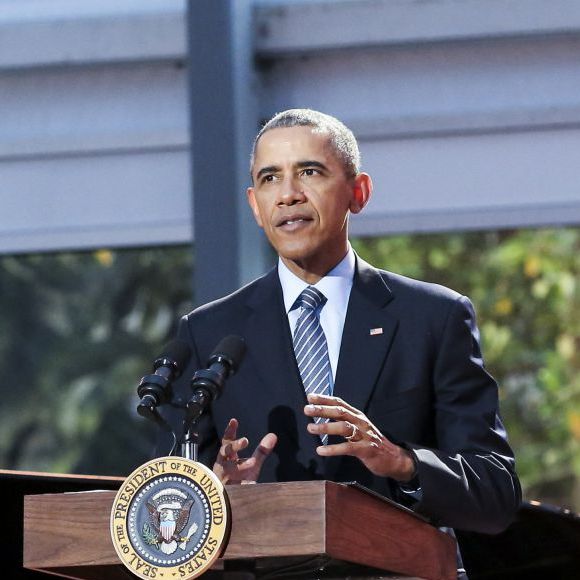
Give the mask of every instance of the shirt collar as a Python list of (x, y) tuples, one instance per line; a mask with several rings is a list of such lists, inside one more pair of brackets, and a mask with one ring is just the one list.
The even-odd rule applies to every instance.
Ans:
[[(322, 292), (327, 299), (328, 303), (336, 306), (339, 310), (346, 311), (354, 277), (355, 267), (355, 255), (353, 250), (349, 243), (348, 252), (340, 262), (320, 280), (313, 286)], [(309, 285), (290, 271), (283, 261), (279, 258), (278, 263), (278, 273), (283, 293), (285, 309), (286, 313), (288, 313), (296, 301), (301, 292)]]

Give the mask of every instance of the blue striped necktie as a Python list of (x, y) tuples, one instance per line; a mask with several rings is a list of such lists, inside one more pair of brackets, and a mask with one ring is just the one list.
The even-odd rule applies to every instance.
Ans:
[[(313, 286), (308, 286), (298, 297), (293, 307), (302, 307), (296, 325), (293, 339), (295, 355), (305, 391), (307, 395), (311, 393), (329, 395), (332, 375), (326, 338), (319, 319), (320, 311), (326, 302), (326, 297)], [(323, 444), (327, 444), (328, 436), (324, 434), (321, 438)], [(316, 418), (315, 423), (326, 422), (329, 419)]]

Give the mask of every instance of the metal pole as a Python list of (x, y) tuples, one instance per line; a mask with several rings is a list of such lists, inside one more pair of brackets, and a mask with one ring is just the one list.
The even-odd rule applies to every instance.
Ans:
[(259, 80), (253, 61), (252, 34), (252, 2), (248, 0), (188, 0), (189, 77), (192, 163), (193, 171), (193, 203), (195, 251), (194, 274), (195, 302), (200, 304), (224, 295), (267, 270), (274, 263), (265, 238), (255, 223), (247, 205), (245, 191), (249, 183), (249, 162), (252, 140), (259, 127), (257, 88)]

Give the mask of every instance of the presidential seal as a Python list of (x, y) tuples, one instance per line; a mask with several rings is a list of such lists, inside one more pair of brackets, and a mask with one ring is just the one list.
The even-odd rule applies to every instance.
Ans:
[(229, 537), (230, 517), (229, 506), (223, 485), (211, 470), (202, 464), (178, 457), (163, 457), (151, 461), (139, 467), (124, 481), (115, 498), (111, 512), (110, 525), (111, 537), (117, 553), (123, 564), (137, 576), (145, 580), (154, 579), (193, 579), (205, 572), (222, 553)]

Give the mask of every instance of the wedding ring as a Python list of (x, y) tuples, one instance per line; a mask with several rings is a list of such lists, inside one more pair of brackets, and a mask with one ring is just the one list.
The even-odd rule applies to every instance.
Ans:
[(362, 440), (362, 436), (359, 430), (355, 425), (350, 423), (350, 425), (352, 428), (352, 433), (349, 435), (344, 437), (346, 441), (352, 442), (356, 442)]

